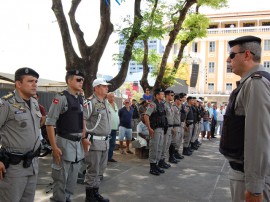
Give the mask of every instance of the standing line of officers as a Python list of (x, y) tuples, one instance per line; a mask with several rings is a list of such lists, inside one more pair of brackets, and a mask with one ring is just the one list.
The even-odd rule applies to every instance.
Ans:
[[(159, 175), (166, 172), (163, 170), (171, 167), (170, 163), (177, 164), (181, 159), (185, 159), (183, 155), (191, 156), (194, 150), (196, 150), (200, 147), (201, 143), (198, 139), (201, 131), (201, 124), (206, 113), (204, 108), (202, 99), (196, 99), (196, 97), (187, 96), (185, 93), (175, 94), (174, 91), (170, 90), (163, 91), (162, 89), (156, 89), (154, 92), (154, 101), (151, 102), (144, 115), (144, 120), (149, 132), (150, 137), (149, 146), (149, 151), (150, 173), (154, 175)], [(183, 151), (180, 153), (180, 147), (183, 147)]]

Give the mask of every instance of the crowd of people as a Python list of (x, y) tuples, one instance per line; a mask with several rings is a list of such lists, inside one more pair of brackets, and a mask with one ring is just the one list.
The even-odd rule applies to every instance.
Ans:
[[(0, 99), (0, 133), (1, 139), (0, 160), (0, 200), (4, 202), (34, 202), (38, 171), (38, 157), (40, 157), (41, 144), (40, 129), (45, 125), (52, 152), (52, 176), (54, 184), (51, 201), (64, 202), (71, 202), (81, 163), (86, 165), (84, 181), (85, 187), (85, 202), (109, 202), (99, 192), (99, 187), (108, 162), (117, 162), (113, 157), (117, 133), (119, 131), (120, 154), (125, 155), (133, 155), (129, 145), (133, 139), (132, 133), (137, 132), (136, 139), (141, 147), (147, 147), (149, 151), (150, 174), (158, 176), (162, 174), (171, 167), (171, 163), (176, 164), (186, 156), (191, 156), (202, 144), (199, 137), (211, 140), (217, 134), (221, 134), (220, 151), (228, 160), (231, 168), (230, 173), (230, 185), (233, 202), (245, 201), (252, 202), (270, 201), (270, 157), (269, 150), (270, 142), (269, 133), (270, 129), (269, 118), (270, 104), (269, 100), (270, 90), (270, 76), (260, 64), (261, 50), (261, 39), (253, 36), (243, 36), (229, 42), (231, 51), (227, 61), (233, 72), (241, 77), (237, 87), (232, 93), (229, 100), (228, 106), (205, 103), (203, 96), (198, 98), (182, 93), (177, 94), (171, 90), (155, 89), (152, 96), (148, 88), (138, 104), (136, 100), (124, 100), (123, 107), (118, 109), (113, 92), (108, 93), (108, 83), (102, 79), (95, 79), (92, 84), (94, 91), (93, 95), (89, 98), (84, 97), (82, 88), (84, 80), (84, 74), (77, 69), (67, 70), (65, 79), (67, 84), (67, 89), (57, 94), (53, 100), (46, 118), (43, 109), (37, 101), (37, 85), (39, 74), (33, 69), (26, 67), (18, 69), (15, 73), (15, 91), (5, 96)], [(124, 150), (124, 140), (127, 146)]]

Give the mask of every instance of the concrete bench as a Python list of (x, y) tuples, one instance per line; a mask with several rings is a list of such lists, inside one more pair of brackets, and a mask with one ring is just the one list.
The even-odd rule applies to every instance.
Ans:
[(141, 148), (135, 148), (135, 155), (140, 159), (145, 159), (149, 158), (149, 148), (143, 147)]

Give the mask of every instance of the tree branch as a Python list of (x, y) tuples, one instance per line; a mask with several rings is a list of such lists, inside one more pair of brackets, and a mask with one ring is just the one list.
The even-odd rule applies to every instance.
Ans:
[(147, 80), (149, 72), (148, 59), (148, 53), (149, 49), (148, 44), (148, 39), (144, 39), (146, 40), (143, 40), (144, 46), (144, 56), (142, 64), (143, 62), (143, 73), (142, 77), (140, 81), (140, 84), (145, 91), (146, 88), (150, 88), (150, 86), (148, 80)]
[(67, 22), (65, 17), (61, 0), (52, 0), (52, 9), (56, 17), (61, 33), (62, 40), (64, 51), (66, 62), (66, 68), (67, 70), (73, 68), (74, 68), (73, 64), (77, 64), (80, 59), (76, 53), (73, 47), (69, 31)]
[(75, 16), (75, 14), (79, 4), (80, 4), (81, 0), (72, 0), (72, 2), (70, 10), (68, 14), (69, 14), (70, 21), (73, 32), (76, 37), (79, 49), (82, 57), (86, 57), (87, 55), (87, 49), (88, 47), (84, 39), (84, 33), (81, 31), (80, 26), (77, 22)]

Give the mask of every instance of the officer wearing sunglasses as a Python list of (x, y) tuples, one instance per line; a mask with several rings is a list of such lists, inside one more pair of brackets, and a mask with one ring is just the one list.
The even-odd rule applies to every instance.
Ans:
[[(53, 195), (51, 199), (53, 201), (70, 201), (71, 195), (73, 194), (77, 179), (79, 167), (79, 163), (84, 157), (84, 150), (82, 146), (87, 139), (83, 138), (84, 134), (82, 133), (84, 128), (83, 111), (83, 98), (81, 94), (84, 78), (84, 74), (78, 70), (70, 70), (66, 72), (66, 77), (67, 89), (55, 96), (50, 107), (46, 121), (46, 127), (50, 143), (52, 147), (53, 161), (52, 166), (52, 177), (54, 181)], [(55, 134), (55, 126), (56, 128), (56, 137)]]
[(229, 42), (231, 50), (229, 57), (227, 58), (227, 62), (233, 73), (241, 77), (241, 81), (237, 82), (237, 88), (231, 94), (224, 118), (220, 147), (220, 151), (228, 160), (231, 168), (229, 173), (231, 194), (233, 202), (246, 201), (253, 202), (270, 201), (270, 154), (269, 150), (270, 142), (270, 126), (269, 122), (270, 116), (270, 104), (269, 100), (270, 90), (270, 75), (261, 64), (261, 39), (254, 36), (243, 36)]

